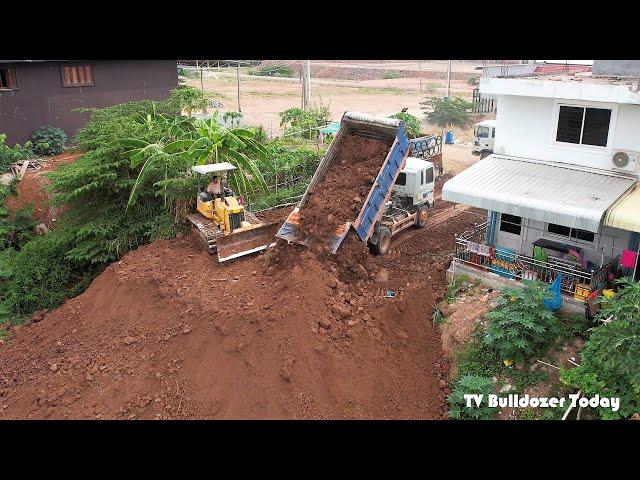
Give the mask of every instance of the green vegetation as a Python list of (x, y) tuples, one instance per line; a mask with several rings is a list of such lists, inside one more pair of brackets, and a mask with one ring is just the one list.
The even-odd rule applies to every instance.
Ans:
[(430, 97), (425, 102), (421, 102), (422, 108), (425, 112), (425, 118), (431, 123), (446, 128), (450, 126), (456, 126), (463, 127), (467, 125), (469, 121), (469, 117), (473, 104), (459, 97), (444, 99), (437, 97)]
[(494, 348), (500, 353), (502, 359), (521, 362), (537, 354), (544, 353), (544, 349), (549, 347), (559, 334), (559, 325), (557, 317), (543, 305), (543, 301), (551, 296), (548, 284), (541, 282), (524, 281), (525, 288), (504, 288), (502, 295), (497, 299), (498, 307), (486, 315), (488, 322), (485, 343)]
[(475, 86), (479, 84), (479, 80), (477, 76), (473, 75), (470, 75), (467, 80), (467, 84), (472, 85), (470, 86)]
[(405, 130), (406, 134), (410, 139), (420, 137), (422, 134), (422, 125), (420, 119), (408, 113), (404, 112), (400, 112), (390, 116), (390, 118), (398, 119), (403, 121), (405, 126)]
[[(498, 409), (487, 407), (487, 397), (493, 390), (494, 385), (491, 378), (473, 375), (463, 375), (454, 382), (451, 393), (448, 398), (450, 406), (449, 416), (455, 419), (465, 419), (486, 420), (491, 419)], [(479, 408), (475, 406), (467, 407), (464, 395), (471, 395), (476, 395), (480, 394), (484, 395)]]
[(229, 111), (224, 113), (223, 118), (224, 123), (229, 123), (233, 126), (234, 125), (239, 125), (240, 122), (243, 116), (244, 115), (240, 112), (233, 111)]
[(55, 155), (60, 154), (63, 150), (67, 140), (67, 136), (64, 131), (56, 127), (48, 126), (43, 126), (36, 130), (31, 137), (31, 143), (35, 152), (40, 155)]
[(598, 409), (597, 414), (604, 419), (612, 419), (627, 418), (640, 410), (640, 283), (624, 279), (619, 282), (619, 291), (613, 299), (603, 304), (597, 318), (605, 323), (592, 329), (588, 340), (580, 353), (581, 361), (579, 367), (562, 371), (561, 376), (563, 382), (570, 386), (581, 389), (584, 396), (604, 395), (620, 397), (620, 411), (613, 412), (609, 409)]
[(464, 274), (453, 277), (451, 281), (447, 287), (447, 291), (443, 299), (449, 304), (453, 303), (460, 294), (465, 292), (469, 290), (468, 276)]
[(382, 77), (384, 79), (394, 79), (401, 78), (402, 76), (400, 72), (392, 70), (389, 70), (385, 72)]
[(207, 97), (200, 89), (187, 86), (181, 86), (171, 91), (168, 106), (171, 111), (175, 113), (180, 113), (181, 110), (184, 110), (187, 116), (191, 117), (193, 112), (197, 110), (201, 110), (205, 112), (209, 102)]
[(329, 124), (330, 120), (330, 111), (328, 106), (320, 105), (314, 105), (305, 110), (296, 107), (288, 109), (280, 113), (281, 120), (280, 125), (285, 128), (284, 137), (293, 136), (313, 140), (317, 137), (319, 129)]
[(0, 174), (7, 172), (13, 163), (25, 159), (33, 158), (35, 154), (32, 149), (32, 145), (30, 141), (25, 142), (25, 144), (21, 146), (17, 144), (12, 148), (5, 144), (6, 139), (6, 135), (0, 133)]
[(295, 73), (292, 68), (286, 65), (282, 64), (275, 64), (273, 65), (265, 66), (252, 70), (250, 70), (246, 73), (250, 75), (262, 76), (285, 77), (291, 78), (295, 76)]

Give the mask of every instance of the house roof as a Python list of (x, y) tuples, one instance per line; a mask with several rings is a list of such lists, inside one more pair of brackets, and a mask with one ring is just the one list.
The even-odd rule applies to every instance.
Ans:
[(601, 221), (607, 209), (634, 184), (636, 180), (627, 176), (593, 170), (581, 169), (565, 165), (493, 154), (473, 165), (444, 184), (442, 195), (443, 200), (470, 205), (476, 207), (536, 220), (594, 232), (598, 232)]
[(608, 210), (603, 223), (607, 226), (635, 232), (640, 232), (640, 184), (636, 184), (635, 187), (624, 195)]

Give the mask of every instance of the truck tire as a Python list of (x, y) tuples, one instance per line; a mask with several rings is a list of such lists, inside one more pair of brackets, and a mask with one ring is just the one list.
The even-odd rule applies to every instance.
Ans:
[(426, 205), (422, 205), (416, 208), (416, 219), (415, 228), (423, 228), (425, 227), (429, 217), (429, 207)]
[(391, 233), (390, 229), (386, 227), (382, 227), (379, 232), (377, 236), (377, 241), (374, 243), (368, 243), (368, 246), (371, 252), (375, 255), (382, 255), (386, 254), (389, 249), (391, 242)]
[(480, 154), (480, 160), (481, 160), (492, 154), (494, 152), (488, 151), (482, 151)]

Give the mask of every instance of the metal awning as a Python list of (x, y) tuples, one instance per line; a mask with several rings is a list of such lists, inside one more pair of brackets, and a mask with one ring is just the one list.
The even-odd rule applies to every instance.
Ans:
[(618, 174), (586, 169), (580, 169), (567, 165), (493, 154), (475, 164), (445, 183), (441, 199), (485, 209), (550, 223), (581, 229), (596, 233), (607, 209), (615, 202), (635, 183), (635, 179)]
[(605, 217), (604, 224), (608, 226), (634, 232), (640, 232), (640, 184), (636, 184), (634, 188), (620, 198), (608, 211)]
[(218, 163), (192, 166), (191, 169), (194, 173), (204, 174), (229, 171), (237, 169), (235, 166), (227, 162), (220, 162)]

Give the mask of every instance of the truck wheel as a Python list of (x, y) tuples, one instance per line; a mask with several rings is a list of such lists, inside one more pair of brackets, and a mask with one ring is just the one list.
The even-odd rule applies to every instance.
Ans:
[(428, 206), (424, 205), (417, 207), (416, 214), (416, 221), (415, 225), (417, 228), (421, 228), (425, 227), (429, 217), (429, 211)]
[(485, 158), (490, 155), (491, 155), (492, 152), (486, 151), (482, 151), (480, 154), (480, 160), (484, 159)]
[(368, 246), (371, 252), (375, 255), (382, 255), (386, 254), (389, 249), (391, 241), (391, 231), (386, 227), (382, 227), (379, 232), (376, 243), (369, 243)]

